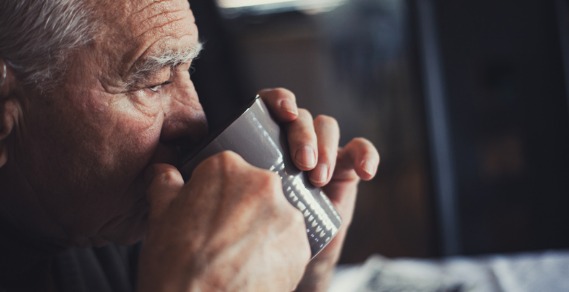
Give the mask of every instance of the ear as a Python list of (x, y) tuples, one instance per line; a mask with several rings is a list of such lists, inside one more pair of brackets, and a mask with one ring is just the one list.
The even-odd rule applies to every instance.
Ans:
[[(12, 133), (17, 122), (18, 113), (17, 113), (19, 108), (17, 100), (13, 98), (13, 94), (14, 82), (13, 74), (9, 69), (6, 73), (6, 77), (0, 84), (0, 168), (6, 164), (8, 157), (8, 138)], [(4, 61), (0, 57), (0, 79), (3, 79), (3, 75)]]
[(8, 138), (13, 131), (14, 127), (16, 123), (18, 107), (15, 101), (11, 99), (0, 99), (0, 168), (4, 166), (7, 161), (8, 155)]

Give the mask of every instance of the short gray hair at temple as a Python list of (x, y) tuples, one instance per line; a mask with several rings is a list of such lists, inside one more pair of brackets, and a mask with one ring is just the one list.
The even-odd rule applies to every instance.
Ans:
[(65, 72), (67, 67), (66, 59), (73, 50), (83, 46), (91, 41), (94, 36), (95, 26), (91, 21), (88, 6), (84, 0), (0, 0), (0, 57), (8, 63), (25, 84), (32, 85), (43, 91), (49, 89), (56, 84)]

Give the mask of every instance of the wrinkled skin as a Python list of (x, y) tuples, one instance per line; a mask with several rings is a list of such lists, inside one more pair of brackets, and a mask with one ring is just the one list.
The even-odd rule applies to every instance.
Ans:
[(207, 129), (205, 117), (188, 72), (191, 61), (154, 71), (148, 77), (127, 86), (128, 75), (140, 60), (164, 51), (193, 47), (198, 43), (198, 33), (190, 8), (185, 0), (151, 1), (147, 0), (99, 2), (97, 16), (103, 24), (94, 41), (70, 56), (71, 65), (62, 84), (45, 95), (22, 85), (10, 68), (7, 80), (0, 89), (0, 216), (39, 240), (67, 246), (134, 242), (145, 237), (139, 275), (141, 291), (185, 291), (214, 289), (231, 291), (274, 290), (290, 291), (300, 283), (299, 288), (313, 291), (325, 289), (340, 252), (352, 214), (359, 181), (374, 178), (380, 156), (374, 146), (365, 139), (355, 139), (342, 148), (338, 148), (339, 128), (334, 118), (323, 116), (313, 118), (307, 110), (297, 108), (294, 95), (285, 89), (263, 90), (260, 94), (279, 121), (287, 128), (291, 154), (296, 165), (309, 173), (313, 184), (322, 186), (344, 219), (344, 224), (339, 234), (324, 251), (308, 265), (309, 251), (301, 214), (285, 201), (278, 178), (270, 172), (252, 167), (235, 154), (226, 151), (203, 162), (195, 171), (190, 181), (185, 183), (172, 164), (178, 159), (175, 144), (202, 139)]

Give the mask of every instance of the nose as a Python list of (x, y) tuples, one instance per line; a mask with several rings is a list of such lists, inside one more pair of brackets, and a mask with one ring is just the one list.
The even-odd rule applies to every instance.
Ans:
[(168, 98), (164, 99), (164, 120), (161, 131), (160, 140), (163, 143), (183, 147), (190, 147), (203, 139), (208, 131), (208, 127), (206, 117), (202, 107), (199, 101), (198, 96), (191, 82), (188, 84), (184, 84), (178, 88), (174, 88)]

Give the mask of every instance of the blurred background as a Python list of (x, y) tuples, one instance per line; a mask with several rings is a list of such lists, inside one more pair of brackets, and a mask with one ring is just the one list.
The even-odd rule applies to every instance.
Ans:
[(206, 50), (194, 64), (193, 78), (213, 128), (218, 127), (261, 88), (286, 87), (296, 93), (299, 104), (317, 114), (327, 114), (337, 118), (341, 126), (343, 143), (361, 135), (373, 141), (381, 151), (382, 160), (378, 178), (362, 184), (354, 220), (341, 261), (345, 263), (361, 262), (374, 253), (390, 257), (436, 258), (455, 255), (479, 255), (569, 248), (569, 81), (569, 6), (566, 0), (485, 0), (469, 1), (413, 0), (191, 0)]

